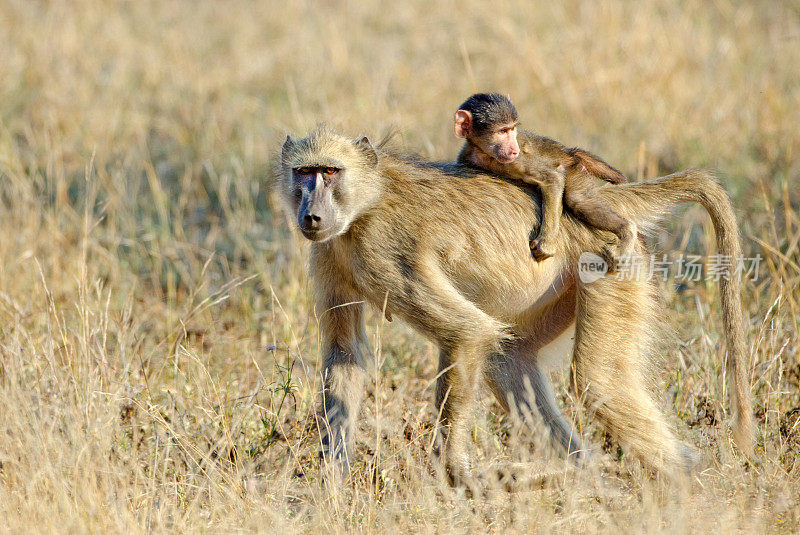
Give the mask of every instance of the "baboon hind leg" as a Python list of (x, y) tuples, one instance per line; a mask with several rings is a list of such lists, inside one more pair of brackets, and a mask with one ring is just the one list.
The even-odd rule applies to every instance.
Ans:
[(639, 281), (620, 281), (608, 277), (579, 287), (578, 306), (572, 374), (576, 393), (610, 433), (617, 440), (647, 465), (669, 476), (677, 476), (676, 468), (689, 469), (697, 462), (694, 450), (677, 440), (647, 387), (645, 354), (650, 348), (649, 337), (654, 326), (651, 290), (646, 283)]
[(439, 374), (436, 389), (436, 407), (441, 416), (437, 442), (440, 448), (444, 448), (445, 467), (453, 483), (470, 483), (471, 477), (468, 446), (470, 441), (469, 425), (473, 410), (478, 382), (482, 376), (485, 360), (485, 355), (499, 347), (500, 340), (507, 336), (504, 326), (483, 312), (461, 294), (438, 267), (434, 259), (425, 259), (419, 262), (423, 268), (416, 271), (425, 284), (414, 285), (409, 293), (416, 302), (414, 307), (415, 315), (410, 318), (423, 332), (427, 332), (436, 340), (440, 350)]
[(547, 374), (530, 355), (516, 355), (494, 354), (490, 358), (487, 370), (487, 378), (490, 387), (498, 400), (505, 409), (516, 414), (527, 424), (531, 424), (529, 418), (538, 414), (548, 430), (551, 439), (572, 459), (579, 462), (586, 459), (588, 452), (576, 430), (564, 417), (558, 406), (550, 379)]
[(637, 227), (634, 221), (625, 218), (601, 201), (599, 197), (593, 194), (587, 182), (580, 177), (569, 182), (565, 188), (564, 197), (564, 202), (577, 217), (590, 226), (612, 232), (618, 237), (619, 242), (615, 256), (629, 256), (633, 253), (637, 231)]
[(470, 459), (468, 445), (470, 441), (469, 426), (473, 410), (480, 370), (475, 360), (473, 351), (466, 347), (444, 348), (440, 349), (439, 374), (436, 385), (436, 407), (439, 417), (437, 453), (441, 454), (441, 449), (444, 448), (445, 467), (452, 483), (456, 484), (467, 483), (471, 475)]

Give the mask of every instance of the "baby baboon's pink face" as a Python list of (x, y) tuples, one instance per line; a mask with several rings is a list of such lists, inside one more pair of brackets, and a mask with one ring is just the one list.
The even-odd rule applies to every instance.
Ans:
[(467, 140), (473, 147), (477, 147), (483, 154), (501, 164), (506, 164), (512, 162), (519, 156), (520, 148), (517, 139), (517, 121), (507, 123), (501, 122), (486, 125), (476, 126), (471, 112), (464, 110), (458, 110), (455, 115), (455, 122), (454, 127), (456, 136)]
[(486, 152), (495, 158), (498, 162), (503, 164), (512, 162), (519, 156), (520, 150), (517, 139), (517, 124), (513, 124), (499, 125), (492, 131), (489, 146)]

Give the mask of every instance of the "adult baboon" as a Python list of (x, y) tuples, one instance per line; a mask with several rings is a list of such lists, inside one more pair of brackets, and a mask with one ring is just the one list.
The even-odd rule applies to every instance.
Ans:
[[(505, 408), (514, 403), (523, 415), (535, 409), (568, 453), (578, 453), (583, 447), (558, 409), (549, 380), (537, 361), (540, 350), (574, 325), (574, 348), (571, 361), (575, 386), (607, 430), (643, 462), (668, 474), (693, 466), (696, 454), (675, 437), (646, 387), (653, 328), (659, 312), (653, 286), (643, 279), (627, 280), (608, 276), (587, 284), (576, 277), (580, 253), (600, 249), (603, 234), (564, 213), (556, 240), (557, 255), (543, 263), (533, 260), (528, 245), (530, 231), (538, 226), (542, 207), (537, 189), (453, 165), (449, 174), (440, 168), (412, 162), (374, 149), (365, 137), (356, 142), (322, 127), (300, 141), (287, 137), (282, 152), (279, 187), (303, 235), (312, 241), (311, 267), (324, 346), (324, 407), (328, 430), (324, 443), (330, 456), (346, 465), (352, 449), (352, 434), (362, 395), (365, 357), (368, 351), (363, 322), (365, 301), (400, 317), (439, 345), (440, 355), (436, 402), (442, 416), (442, 435), (447, 469), (456, 479), (469, 473), (468, 428), (476, 388), (482, 375)], [(740, 250), (737, 227), (727, 195), (708, 172), (694, 170), (640, 183), (602, 186), (597, 193), (608, 206), (645, 229), (679, 201), (699, 201), (710, 214), (716, 230), (719, 253), (737, 257)], [(752, 425), (738, 278), (720, 281), (730, 376), (734, 377), (735, 437), (742, 451), (750, 452)], [(526, 384), (532, 386), (533, 399), (528, 398)]]

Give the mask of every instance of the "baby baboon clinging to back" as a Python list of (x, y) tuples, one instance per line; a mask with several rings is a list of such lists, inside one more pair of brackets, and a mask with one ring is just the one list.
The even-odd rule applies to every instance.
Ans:
[[(325, 447), (330, 458), (345, 469), (351, 458), (369, 348), (364, 326), (365, 302), (398, 316), (437, 344), (440, 351), (436, 398), (446, 468), (454, 478), (469, 477), (470, 419), (478, 383), (485, 378), (500, 403), (524, 417), (538, 413), (556, 442), (570, 455), (581, 456), (582, 440), (561, 414), (541, 361), (543, 350), (573, 333), (571, 385), (608, 431), (646, 464), (669, 475), (677, 475), (697, 462), (692, 449), (676, 438), (648, 388), (648, 365), (661, 306), (645, 277), (606, 277), (584, 283), (577, 274), (580, 253), (600, 246), (602, 239), (576, 219), (566, 217), (554, 238), (559, 254), (548, 263), (534, 260), (527, 245), (530, 226), (541, 218), (536, 196), (511, 181), (457, 167), (449, 175), (442, 168), (375, 150), (365, 137), (357, 142), (322, 128), (303, 139), (288, 138), (283, 146), (278, 184), (289, 211), (303, 235), (312, 241), (310, 271), (314, 282), (323, 353)], [(596, 193), (605, 205), (647, 228), (678, 202), (699, 202), (709, 211), (716, 232), (718, 252), (733, 259), (740, 255), (739, 235), (729, 198), (709, 172), (693, 170), (635, 184), (601, 185)], [(736, 418), (735, 439), (745, 453), (751, 450), (752, 427), (749, 382), (738, 277), (720, 278), (722, 313)]]
[(591, 226), (615, 233), (619, 240), (616, 256), (632, 254), (637, 229), (633, 222), (624, 218), (600, 200), (594, 193), (598, 185), (595, 178), (616, 184), (627, 181), (623, 175), (600, 158), (580, 148), (569, 148), (555, 140), (526, 131), (517, 129), (518, 119), (515, 107), (506, 95), (481, 93), (473, 95), (460, 106), (455, 115), (455, 135), (466, 140), (457, 162), (474, 166), (507, 177), (538, 185), (542, 192), (543, 216), (538, 236), (529, 244), (536, 258), (546, 258), (554, 255), (554, 237), (557, 232), (563, 203), (579, 218)]

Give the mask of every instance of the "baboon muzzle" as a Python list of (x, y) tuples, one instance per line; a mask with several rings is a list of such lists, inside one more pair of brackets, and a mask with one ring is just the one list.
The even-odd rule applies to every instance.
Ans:
[(298, 212), (298, 223), (300, 230), (310, 239), (323, 225), (323, 219), (328, 209), (328, 193), (321, 173), (317, 173), (312, 188), (304, 193)]

